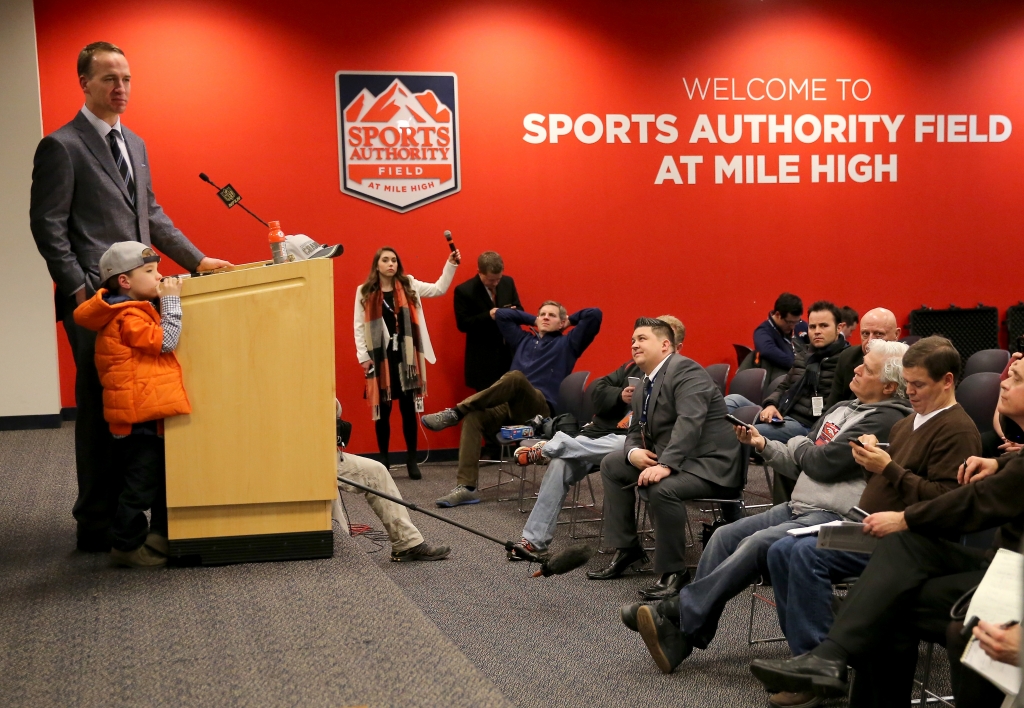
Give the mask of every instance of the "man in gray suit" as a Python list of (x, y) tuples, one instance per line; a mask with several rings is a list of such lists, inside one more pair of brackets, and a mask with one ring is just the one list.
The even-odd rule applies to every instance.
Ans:
[(42, 140), (35, 153), (30, 211), (31, 231), (56, 285), (55, 300), (58, 320), (62, 320), (76, 361), (76, 460), (79, 494), (72, 512), (78, 524), (78, 547), (85, 551), (110, 551), (107, 533), (121, 487), (117, 472), (112, 468), (109, 449), (112, 438), (103, 416), (102, 391), (94, 364), (95, 333), (78, 326), (73, 320), (72, 312), (101, 286), (97, 265), (102, 254), (115, 242), (134, 240), (154, 246), (188, 271), (205, 271), (231, 265), (227, 262), (204, 256), (172, 223), (154, 198), (144, 141), (121, 124), (119, 117), (127, 107), (130, 91), (130, 71), (122, 50), (104, 41), (87, 45), (78, 56), (78, 75), (86, 104), (73, 120)]
[(639, 542), (634, 513), (634, 484), (646, 495), (656, 541), (654, 569), (661, 579), (651, 587), (640, 591), (644, 599), (663, 599), (675, 596), (690, 578), (685, 563), (686, 500), (697, 498), (738, 498), (743, 484), (740, 448), (732, 426), (725, 420), (726, 408), (721, 392), (703, 367), (690, 359), (674, 353), (671, 327), (661, 320), (641, 318), (636, 321), (632, 341), (632, 358), (645, 375), (632, 400), (632, 416), (623, 453), (610, 453), (601, 463), (605, 499), (604, 532), (608, 541), (618, 549), (607, 569), (587, 574), (592, 579), (616, 578), (630, 565), (642, 565), (648, 559)]

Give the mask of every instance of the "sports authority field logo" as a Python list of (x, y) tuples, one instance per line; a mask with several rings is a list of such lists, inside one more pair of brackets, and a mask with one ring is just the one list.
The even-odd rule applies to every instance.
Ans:
[(350, 72), (340, 71), (336, 75), (338, 108), (341, 190), (345, 193), (403, 213), (458, 192), (461, 187), (459, 160), (456, 75), (451, 73), (432, 74), (422, 73)]

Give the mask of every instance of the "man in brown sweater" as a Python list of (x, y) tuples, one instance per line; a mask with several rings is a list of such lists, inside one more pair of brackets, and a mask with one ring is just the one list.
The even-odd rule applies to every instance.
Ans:
[[(849, 662), (859, 671), (850, 706), (906, 705), (910, 695), (919, 639), (945, 643), (950, 607), (965, 592), (979, 583), (996, 548), (1018, 549), (1024, 532), (1024, 458), (1018, 451), (996, 460), (971, 457), (959, 469), (960, 488), (931, 500), (913, 504), (902, 511), (873, 513), (865, 521), (865, 531), (881, 538), (865, 570), (843, 604), (827, 639), (809, 653), (787, 660), (759, 660), (752, 662), (752, 671), (770, 691), (812, 691), (819, 695), (835, 695), (846, 691), (846, 667)], [(1014, 362), (1008, 379), (1002, 383), (998, 411), (1024, 424), (1024, 363)], [(954, 542), (960, 535), (1000, 527), (991, 550), (984, 552)], [(981, 622), (974, 635), (998, 636), (1002, 641), (1019, 641), (1020, 628), (1005, 630)], [(999, 705), (999, 695), (991, 693), (963, 701), (971, 706)]]
[[(967, 457), (981, 454), (981, 439), (975, 424), (955, 399), (955, 382), (960, 372), (961, 357), (949, 341), (940, 337), (928, 337), (914, 344), (903, 357), (904, 375), (907, 382), (907, 394), (915, 413), (894, 425), (890, 434), (888, 452), (870, 434), (859, 437), (865, 448), (851, 445), (853, 457), (865, 470), (869, 479), (858, 506), (869, 513), (903, 510), (915, 503), (935, 498), (957, 487), (957, 469)], [(805, 654), (825, 640), (834, 619), (832, 608), (832, 583), (862, 574), (871, 555), (817, 548), (815, 536), (794, 537), (790, 536), (777, 541), (768, 551), (767, 562), (774, 591), (779, 621), (794, 656)], [(781, 694), (770, 696), (770, 705), (780, 707), (813, 705), (814, 694), (801, 695)]]

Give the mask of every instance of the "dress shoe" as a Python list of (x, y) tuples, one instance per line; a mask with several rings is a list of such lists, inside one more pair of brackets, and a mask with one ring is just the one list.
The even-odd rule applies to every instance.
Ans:
[(769, 705), (772, 708), (814, 708), (822, 703), (822, 698), (811, 692), (801, 692), (797, 693), (784, 691), (769, 696)]
[(167, 537), (155, 532), (149, 532), (144, 543), (148, 548), (164, 556), (169, 556), (169, 541)]
[(751, 672), (771, 693), (786, 692), (799, 693), (812, 692), (822, 697), (845, 696), (848, 690), (847, 677), (847, 667), (844, 661), (823, 659), (808, 653), (785, 660), (758, 659), (751, 662)]
[(589, 579), (601, 580), (612, 579), (620, 576), (628, 567), (633, 566), (637, 569), (650, 561), (645, 551), (639, 545), (629, 548), (617, 550), (609, 566), (602, 571), (593, 571), (586, 573)]
[(692, 652), (692, 647), (683, 632), (671, 621), (660, 614), (649, 605), (642, 605), (637, 612), (637, 624), (640, 635), (659, 668), (665, 675), (670, 673)]
[(642, 598), (646, 600), (665, 600), (677, 595), (682, 588), (690, 582), (691, 578), (688, 569), (680, 572), (666, 573), (653, 585), (649, 587), (638, 591)]

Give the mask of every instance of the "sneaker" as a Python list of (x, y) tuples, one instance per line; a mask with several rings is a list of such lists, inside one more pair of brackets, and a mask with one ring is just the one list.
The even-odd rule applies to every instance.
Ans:
[(533, 464), (547, 464), (549, 460), (542, 455), (542, 450), (547, 441), (541, 440), (530, 446), (521, 446), (516, 449), (513, 456), (518, 466), (527, 466)]
[(144, 545), (132, 551), (121, 551), (113, 548), (110, 553), (113, 561), (115, 565), (123, 567), (138, 568), (153, 568), (165, 566), (167, 563), (167, 558), (152, 550), (148, 546)]
[[(524, 537), (519, 540), (514, 546), (534, 555), (543, 560), (551, 554), (546, 550), (539, 550), (530, 542)], [(516, 562), (526, 560), (520, 556), (515, 554), (511, 549), (507, 553), (507, 559), (511, 562)]]
[(481, 501), (479, 495), (473, 490), (468, 489), (465, 485), (459, 485), (447, 495), (436, 500), (435, 504), (439, 507), (452, 507), (467, 504), (475, 504)]
[(390, 558), (391, 562), (437, 561), (446, 558), (450, 552), (450, 548), (446, 546), (441, 546), (433, 547), (424, 542), (414, 547), (400, 552), (392, 551)]
[(458, 413), (454, 408), (448, 408), (439, 412), (422, 416), (422, 422), (425, 427), (433, 431), (439, 431), (457, 425), (461, 419)]
[(156, 552), (161, 555), (165, 556), (169, 556), (169, 540), (164, 536), (158, 533), (150, 532), (147, 536), (144, 545), (151, 550)]

